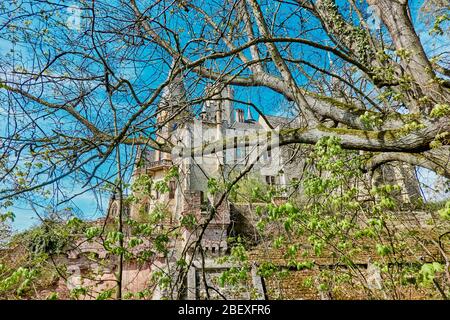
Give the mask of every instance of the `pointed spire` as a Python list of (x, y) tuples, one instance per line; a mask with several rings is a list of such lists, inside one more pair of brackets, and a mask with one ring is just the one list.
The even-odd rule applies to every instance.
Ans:
[[(186, 102), (186, 91), (184, 85), (183, 78), (183, 74), (176, 65), (176, 61), (174, 59), (171, 65), (169, 74), (167, 79), (171, 82), (163, 89), (159, 106), (161, 108), (173, 107), (178, 105), (182, 102)], [(174, 77), (173, 76), (174, 72), (178, 72)]]
[(252, 117), (250, 106), (251, 105), (247, 105), (247, 121), (255, 122), (253, 121), (255, 121)]

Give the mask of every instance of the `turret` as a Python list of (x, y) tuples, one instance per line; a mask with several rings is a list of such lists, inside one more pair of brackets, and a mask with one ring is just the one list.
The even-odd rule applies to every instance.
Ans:
[(248, 105), (247, 108), (247, 117), (246, 122), (252, 123), (256, 122), (255, 118), (254, 120), (251, 113), (250, 105)]
[(211, 98), (204, 102), (204, 105), (201, 112), (200, 117), (202, 120), (207, 121), (218, 123), (222, 123), (224, 121), (231, 122), (231, 113), (232, 107), (233, 91), (230, 86), (222, 86), (219, 84), (214, 84), (216, 85), (211, 85), (206, 88), (206, 94)]
[[(157, 120), (158, 124), (165, 124), (161, 131), (162, 132), (169, 132), (174, 130), (177, 125), (187, 119), (191, 116), (190, 109), (186, 107), (187, 102), (186, 93), (183, 80), (183, 72), (176, 66), (174, 61), (171, 66), (167, 81), (169, 81), (169, 84), (163, 88), (160, 101), (157, 110), (158, 111)], [(164, 123), (169, 119), (171, 119), (168, 123)]]

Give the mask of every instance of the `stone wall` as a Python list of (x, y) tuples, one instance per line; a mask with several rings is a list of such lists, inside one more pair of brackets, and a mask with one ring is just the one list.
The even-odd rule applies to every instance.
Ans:
[[(210, 254), (217, 255), (225, 253), (228, 249), (227, 242), (227, 232), (230, 221), (230, 211), (228, 201), (224, 200), (215, 212), (214, 216), (210, 221), (211, 209), (211, 203), (218, 200), (210, 199), (202, 203), (202, 193), (198, 191), (185, 192), (185, 197), (183, 205), (182, 216), (193, 215), (196, 219), (198, 226), (190, 230), (185, 228), (184, 233), (184, 246), (189, 246), (199, 238), (204, 228), (201, 244), (204, 250)], [(205, 229), (205, 223), (209, 223), (208, 224)]]
[[(204, 269), (200, 262), (195, 262), (189, 269), (187, 280), (187, 294), (185, 298), (189, 300), (200, 300), (207, 299), (209, 294), (209, 299), (264, 299), (265, 295), (261, 277), (256, 274), (256, 270), (254, 267), (251, 272), (251, 276), (247, 283), (231, 287), (226, 285), (221, 287), (218, 280), (222, 273), (232, 267), (234, 265), (228, 264), (221, 264), (210, 259), (206, 259)], [(213, 287), (216, 290), (206, 290), (207, 286)]]

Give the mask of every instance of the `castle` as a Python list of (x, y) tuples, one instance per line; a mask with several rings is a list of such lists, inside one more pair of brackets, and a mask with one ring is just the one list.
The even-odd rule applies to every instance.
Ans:
[[(283, 190), (294, 180), (300, 178), (304, 169), (304, 160), (298, 156), (287, 146), (280, 147), (276, 145), (276, 133), (279, 128), (299, 125), (298, 120), (266, 115), (254, 120), (250, 107), (246, 110), (233, 106), (233, 88), (219, 84), (207, 88), (206, 97), (199, 116), (194, 116), (188, 105), (182, 77), (178, 75), (164, 90), (158, 106), (157, 141), (169, 141), (176, 146), (171, 154), (143, 147), (138, 150), (132, 178), (134, 183), (144, 176), (151, 180), (153, 186), (162, 180), (168, 189), (165, 193), (154, 187), (148, 193), (136, 188), (132, 194), (138, 201), (128, 202), (124, 208), (125, 216), (140, 221), (157, 208), (167, 213), (158, 223), (163, 227), (178, 226), (184, 217), (195, 217), (196, 227), (182, 227), (173, 239), (168, 240), (168, 251), (160, 252), (144, 263), (131, 259), (124, 263), (122, 286), (124, 292), (140, 292), (146, 290), (154, 272), (159, 271), (174, 281), (167, 287), (155, 286), (149, 296), (154, 299), (201, 299), (206, 297), (206, 288), (208, 281), (214, 283), (221, 272), (230, 268), (230, 264), (217, 262), (217, 258), (226, 255), (229, 249), (227, 243), (230, 227), (233, 222), (233, 205), (226, 197), (222, 199), (209, 191), (211, 181), (230, 181), (242, 171), (248, 170), (264, 184)], [(390, 165), (382, 168), (374, 179), (401, 184), (406, 191), (402, 196), (404, 201), (411, 201), (421, 196), (412, 166)], [(101, 243), (83, 243), (69, 253), (74, 271), (74, 286), (83, 283), (83, 270), (98, 268), (82, 258), (83, 254), (95, 252), (100, 258), (109, 259)], [(252, 269), (252, 279), (247, 288), (241, 288), (238, 297), (225, 290), (213, 293), (214, 298), (234, 297), (263, 299), (265, 295), (263, 279)], [(117, 261), (113, 259), (109, 261), (100, 281), (89, 283), (100, 290), (111, 287), (114, 283), (115, 266)], [(267, 140), (267, 132), (272, 132), (273, 143), (239, 143), (236, 137), (253, 135)], [(108, 216), (111, 220), (118, 215), (119, 197), (114, 196), (109, 201)], [(183, 277), (176, 264), (182, 256), (189, 264), (189, 268)], [(144, 242), (132, 249), (136, 254), (153, 244)], [(208, 144), (226, 140), (227, 146), (219, 149), (215, 146), (208, 149)], [(288, 196), (281, 191), (275, 201), (284, 202)], [(186, 150), (191, 150), (201, 148), (201, 154), (186, 154)], [(177, 175), (170, 175), (172, 168), (177, 168)], [(128, 229), (127, 237), (133, 236)], [(214, 214), (210, 209), (215, 206)]]

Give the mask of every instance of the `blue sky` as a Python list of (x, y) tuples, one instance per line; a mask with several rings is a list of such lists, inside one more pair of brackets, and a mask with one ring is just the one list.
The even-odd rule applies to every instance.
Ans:
[[(107, 197), (98, 197), (92, 192), (88, 191), (76, 197), (71, 203), (78, 214), (77, 215), (87, 219), (94, 219), (102, 216), (107, 206)], [(30, 206), (25, 203), (11, 206), (11, 210), (15, 213), (15, 219), (13, 223), (13, 229), (16, 231), (24, 230), (34, 225), (39, 224), (41, 220), (36, 214), (36, 213)], [(42, 214), (42, 211), (37, 208), (38, 213)], [(101, 208), (98, 208), (99, 204)]]

